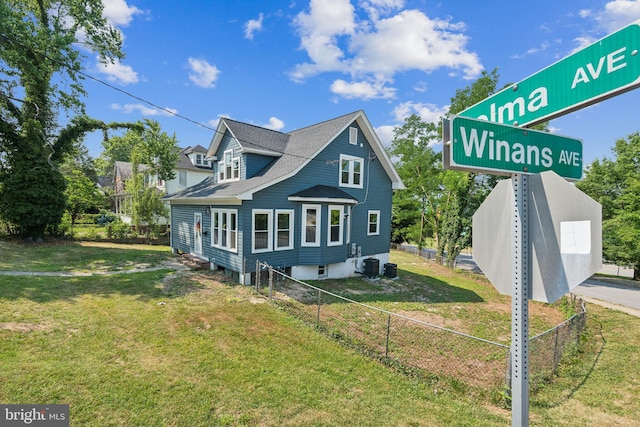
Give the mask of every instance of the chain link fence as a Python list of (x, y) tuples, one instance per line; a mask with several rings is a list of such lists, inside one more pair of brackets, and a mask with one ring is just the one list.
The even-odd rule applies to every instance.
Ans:
[[(388, 311), (343, 297), (298, 280), (264, 263), (257, 262), (256, 291), (266, 296), (277, 305), (298, 318), (316, 327), (334, 339), (382, 361), (406, 371), (413, 371), (432, 379), (446, 381), (466, 390), (489, 391), (500, 393), (510, 388), (510, 347), (443, 327)], [(586, 318), (586, 312), (581, 304), (582, 310), (564, 323), (531, 339), (530, 344), (530, 382), (543, 380), (556, 371), (562, 355), (576, 346)]]

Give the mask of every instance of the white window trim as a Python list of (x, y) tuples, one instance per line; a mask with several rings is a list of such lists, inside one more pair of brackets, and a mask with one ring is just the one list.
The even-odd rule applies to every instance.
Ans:
[[(380, 210), (369, 210), (367, 216), (367, 235), (379, 235), (380, 233)], [(370, 218), (372, 214), (376, 214), (377, 216), (376, 228), (376, 232), (372, 233), (370, 230), (370, 226), (372, 223), (370, 222)]]
[[(320, 235), (321, 223), (321, 205), (312, 204), (302, 204), (301, 227), (301, 247), (319, 247), (321, 234)], [(306, 225), (307, 209), (315, 209), (317, 214), (316, 219), (316, 225), (315, 242), (306, 242)]]
[[(273, 251), (273, 210), (257, 209), (253, 209), (252, 212), (252, 253), (260, 253), (269, 252)], [(268, 247), (263, 249), (256, 249), (255, 244), (255, 218), (256, 214), (267, 214), (267, 243)]]
[[(340, 154), (339, 173), (339, 187), (358, 188), (363, 188), (364, 166), (364, 159), (360, 157), (350, 156), (351, 155)], [(342, 182), (342, 165), (343, 161), (349, 161), (349, 182), (345, 183)], [(360, 163), (360, 184), (353, 184), (354, 170), (354, 165), (356, 162)]]
[(357, 145), (358, 141), (358, 128), (353, 126), (349, 128), (349, 143), (353, 145)]
[[(235, 253), (238, 253), (238, 211), (234, 209), (211, 209), (211, 230), (212, 234), (211, 238), (211, 246), (220, 249)], [(227, 237), (226, 235), (227, 246), (221, 245), (223, 230), (221, 226), (216, 231), (215, 226), (215, 218), (222, 215), (224, 213), (226, 213), (228, 217), (228, 225), (231, 225), (230, 219), (232, 214), (235, 215), (235, 238), (233, 239), (235, 243), (235, 249), (230, 246), (232, 232), (232, 228), (229, 226), (226, 231)], [(213, 234), (217, 232), (218, 233), (217, 240), (219, 244), (214, 244), (215, 239)], [(220, 217), (218, 223), (221, 225)]]
[[(281, 250), (287, 250), (294, 249), (294, 228), (295, 220), (294, 216), (295, 212), (294, 210), (286, 209), (276, 209), (275, 213), (274, 222), (274, 247), (276, 251)], [(280, 247), (278, 244), (278, 234), (279, 230), (278, 225), (278, 216), (281, 214), (289, 214), (289, 245)]]
[[(234, 155), (234, 149), (224, 150), (222, 157), (222, 161), (221, 159), (218, 163), (218, 182), (225, 182), (236, 181), (240, 180), (240, 157)], [(230, 165), (226, 165), (227, 154), (231, 154)], [(237, 162), (237, 173), (234, 173), (234, 166)], [(227, 176), (227, 166), (230, 169), (229, 176)]]
[[(344, 206), (340, 205), (338, 206), (334, 205), (330, 205), (328, 209), (327, 230), (327, 246), (339, 246), (343, 244), (344, 226)], [(339, 215), (339, 240), (335, 242), (331, 240), (331, 236), (332, 226), (331, 221), (332, 215), (332, 211), (338, 211)]]

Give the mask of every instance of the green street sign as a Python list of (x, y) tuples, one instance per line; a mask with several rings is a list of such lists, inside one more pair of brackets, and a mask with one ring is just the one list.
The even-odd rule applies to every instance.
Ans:
[(459, 113), (461, 115), (501, 123), (522, 126), (531, 126), (579, 109), (638, 87), (640, 83), (640, 21), (636, 21), (525, 79), (512, 85)]
[(582, 175), (582, 140), (529, 129), (459, 116), (451, 116), (449, 130), (444, 137), (448, 136), (449, 142), (445, 141), (445, 146), (443, 162), (445, 168), (473, 172), (503, 175), (518, 174), (535, 174), (550, 170), (567, 179), (578, 180)]

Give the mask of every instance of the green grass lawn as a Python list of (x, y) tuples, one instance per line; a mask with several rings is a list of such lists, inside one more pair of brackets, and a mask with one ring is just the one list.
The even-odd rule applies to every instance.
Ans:
[(60, 271), (69, 272), (104, 271), (124, 270), (142, 266), (153, 267), (173, 258), (168, 246), (138, 245), (122, 245), (103, 242), (84, 242), (80, 241), (64, 242), (55, 241), (38, 244), (32, 243), (28, 244), (18, 243), (14, 241), (0, 240), (0, 271), (14, 270), (21, 271), (50, 272)]
[[(509, 426), (511, 412), (484, 399), (451, 390), (434, 388), (431, 383), (398, 372), (338, 344), (223, 275), (210, 273), (175, 276), (167, 270), (123, 275), (68, 278), (0, 276), (0, 403), (69, 403), (72, 425), (121, 426), (287, 425), (448, 426)], [(578, 355), (563, 366), (559, 375), (535, 393), (531, 400), (531, 425), (576, 426), (638, 425), (640, 385), (640, 319), (589, 304), (589, 340)], [(155, 257), (152, 265), (169, 257), (167, 248), (114, 246), (107, 248), (76, 244), (62, 245), (56, 249), (1, 242), (3, 256), (1, 270), (26, 270), (40, 266), (22, 260), (36, 252), (53, 260), (45, 265), (80, 271), (93, 264), (105, 269), (125, 269), (129, 261), (149, 262), (147, 255)], [(503, 298), (482, 282), (464, 275), (430, 271), (418, 258), (405, 258), (405, 254), (393, 253), (401, 274), (412, 280), (432, 284), (441, 298), (453, 301), (423, 302), (425, 309), (461, 303), (460, 299), (473, 294), (483, 300), (464, 304), (504, 304)], [(74, 261), (69, 263), (56, 255), (64, 250)], [(394, 304), (393, 298), (378, 296), (380, 304)], [(21, 256), (7, 255), (7, 250), (21, 251)], [(85, 252), (92, 252), (98, 263), (92, 260)]]

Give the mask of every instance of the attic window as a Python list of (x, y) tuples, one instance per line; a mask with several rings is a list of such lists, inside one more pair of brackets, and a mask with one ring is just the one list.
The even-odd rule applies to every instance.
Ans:
[(218, 181), (225, 181), (240, 180), (240, 159), (238, 156), (234, 156), (234, 150), (231, 149), (224, 152), (222, 160), (218, 162)]
[(350, 127), (349, 130), (349, 143), (353, 145), (357, 145), (358, 141), (358, 129), (355, 127)]
[(203, 154), (196, 154), (195, 157), (195, 165), (202, 166), (209, 166), (209, 161), (205, 159)]

